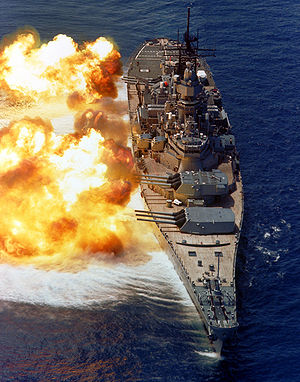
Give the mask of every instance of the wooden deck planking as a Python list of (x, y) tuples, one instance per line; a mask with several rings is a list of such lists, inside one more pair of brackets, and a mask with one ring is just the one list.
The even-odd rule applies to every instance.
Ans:
[[(223, 285), (229, 285), (233, 282), (235, 263), (235, 254), (237, 243), (237, 239), (236, 234), (238, 234), (241, 224), (243, 206), (241, 193), (242, 187), (241, 182), (237, 182), (237, 189), (225, 199), (224, 203), (220, 206), (224, 207), (229, 203), (235, 215), (236, 230), (233, 234), (211, 235), (196, 235), (181, 233), (178, 227), (165, 223), (157, 223), (160, 230), (174, 250), (179, 260), (183, 265), (190, 280), (197, 285), (203, 285), (201, 280), (205, 277), (213, 278), (217, 275), (218, 263), (218, 259), (215, 255), (215, 252), (222, 252), (223, 256), (220, 259), (220, 269), (219, 274)], [(171, 209), (166, 206), (166, 198), (150, 189), (149, 186), (141, 185), (149, 209), (153, 211), (172, 213), (180, 210), (184, 207), (173, 205)], [(168, 170), (162, 165), (149, 158), (145, 158), (145, 165), (150, 175), (165, 175)], [(207, 244), (215, 244), (218, 239), (222, 243), (230, 243), (229, 245), (218, 247), (208, 247), (186, 246), (176, 243), (184, 240), (190, 244), (200, 245), (200, 243)], [(229, 183), (232, 182), (233, 177), (231, 167), (229, 163), (224, 163), (218, 168), (227, 174)], [(189, 256), (190, 251), (196, 252), (196, 256)], [(202, 266), (198, 266), (198, 260), (202, 260)], [(214, 267), (214, 272), (209, 268), (212, 264)]]

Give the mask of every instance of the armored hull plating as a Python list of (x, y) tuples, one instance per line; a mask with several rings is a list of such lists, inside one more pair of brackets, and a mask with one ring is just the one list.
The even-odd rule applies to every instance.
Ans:
[(238, 325), (236, 312), (235, 265), (243, 213), (243, 197), (238, 155), (228, 116), (223, 108), (221, 95), (215, 84), (210, 70), (204, 58), (194, 43), (196, 39), (190, 36), (188, 26), (184, 42), (163, 38), (147, 41), (141, 45), (131, 58), (127, 75), (124, 79), (127, 84), (133, 151), (141, 184), (141, 194), (147, 207), (146, 211), (136, 211), (138, 220), (150, 221), (155, 223), (158, 238), (162, 246), (166, 250), (204, 323), (216, 351), (220, 353), (223, 341), (232, 336)]

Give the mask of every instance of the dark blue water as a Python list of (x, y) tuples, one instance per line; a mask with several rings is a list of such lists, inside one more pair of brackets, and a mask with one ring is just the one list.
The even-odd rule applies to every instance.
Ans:
[[(208, 60), (218, 86), (221, 90), (238, 143), (245, 191), (245, 216), (238, 261), (239, 330), (236, 341), (225, 348), (223, 360), (216, 360), (203, 354), (210, 351), (202, 327), (178, 279), (162, 253), (149, 264), (141, 268), (120, 268), (102, 273), (92, 269), (83, 274), (70, 276), (24, 269), (18, 270), (9, 267), (1, 269), (0, 334), (0, 381), (38, 381), (43, 380), (80, 381), (300, 381), (299, 345), (300, 303), (299, 260), (300, 206), (299, 191), (300, 169), (299, 131), (300, 53), (300, 6), (298, 1), (267, 0), (263, 2), (243, 0), (239, 1), (194, 2), (192, 10), (192, 28), (199, 28), (202, 46), (217, 48), (217, 57)], [(112, 37), (118, 45), (125, 63), (133, 50), (145, 39), (160, 36), (177, 37), (177, 28), (184, 31), (186, 1), (94, 1), (39, 1), (1, 0), (0, 35), (9, 34), (25, 24), (34, 26), (45, 41), (60, 33), (68, 34), (78, 41), (92, 40), (101, 35)]]

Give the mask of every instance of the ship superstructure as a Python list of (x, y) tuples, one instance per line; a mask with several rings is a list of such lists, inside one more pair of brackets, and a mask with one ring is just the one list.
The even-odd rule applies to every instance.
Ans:
[(197, 48), (197, 39), (189, 35), (189, 10), (188, 8), (188, 25), (183, 42), (166, 38), (159, 38), (144, 42), (131, 58), (127, 75), (123, 78), (127, 84), (130, 122), (132, 130), (132, 146), (141, 185), (141, 191), (147, 210), (136, 210), (138, 220), (150, 221), (155, 223), (158, 239), (167, 252), (197, 309), (201, 316), (216, 351), (220, 351), (223, 341), (233, 334), (238, 325), (236, 309), (235, 272), (236, 257), (243, 215), (243, 197), (238, 154), (228, 116), (223, 106), (220, 92), (216, 86), (202, 51)]

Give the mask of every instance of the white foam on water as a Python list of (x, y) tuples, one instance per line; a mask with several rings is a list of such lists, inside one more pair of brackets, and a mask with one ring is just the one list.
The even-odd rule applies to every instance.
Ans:
[(281, 230), (281, 228), (276, 226), (271, 226), (271, 228), (272, 228), (274, 232), (280, 232)]
[(266, 263), (270, 263), (271, 262), (275, 263), (276, 262), (280, 259), (280, 255), (278, 252), (278, 251), (271, 250), (265, 247), (257, 245), (256, 248), (257, 250), (263, 254), (266, 258)]
[[(95, 264), (91, 265), (86, 269), (76, 273), (72, 273), (53, 271), (47, 271), (29, 266), (13, 266), (5, 264), (0, 265), (0, 300), (55, 306), (74, 307), (85, 307), (108, 302), (120, 302), (125, 300), (131, 295), (139, 294), (146, 297), (172, 301), (176, 300), (186, 305), (192, 304), (183, 286), (164, 252), (153, 252), (150, 260), (147, 264), (136, 266), (128, 266), (123, 264), (107, 267)], [(171, 288), (173, 293), (167, 294), (170, 298), (166, 297), (166, 288)]]
[(207, 357), (213, 359), (218, 360), (216, 361), (224, 360), (224, 357), (219, 354), (220, 353), (205, 351), (199, 351), (195, 350), (195, 353), (199, 354), (199, 355)]

